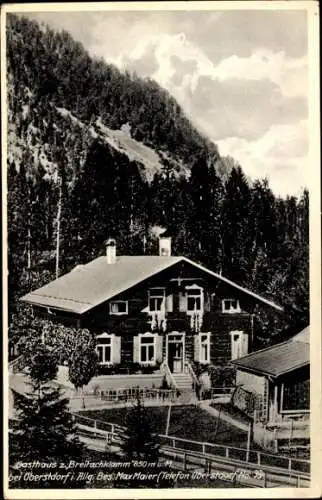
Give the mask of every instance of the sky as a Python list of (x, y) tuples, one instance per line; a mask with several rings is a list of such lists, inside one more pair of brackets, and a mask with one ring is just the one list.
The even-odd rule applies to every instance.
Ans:
[(217, 144), (221, 155), (233, 157), (251, 179), (267, 177), (274, 192), (279, 195), (298, 194), (306, 184), (308, 145), (308, 65), (306, 15), (305, 10), (281, 11), (273, 10), (213, 11), (126, 11), (42, 13), (29, 14), (33, 18), (47, 23), (57, 29), (65, 29), (93, 55), (101, 57), (123, 69), (134, 71), (140, 76), (153, 78), (176, 98), (197, 128)]

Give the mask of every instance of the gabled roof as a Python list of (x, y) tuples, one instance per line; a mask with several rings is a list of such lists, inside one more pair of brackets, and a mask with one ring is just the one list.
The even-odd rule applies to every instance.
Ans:
[(307, 327), (297, 335), (286, 341), (250, 354), (241, 358), (232, 361), (232, 363), (242, 370), (264, 375), (267, 375), (275, 378), (309, 364), (310, 360), (309, 327)]
[(21, 300), (31, 304), (54, 308), (78, 314), (82, 314), (147, 279), (180, 262), (186, 262), (208, 274), (263, 303), (279, 311), (283, 311), (281, 307), (223, 277), (196, 263), (184, 257), (174, 256), (167, 257), (159, 256), (118, 256), (115, 264), (107, 264), (106, 257), (102, 256), (95, 259), (85, 265), (78, 266), (68, 273), (42, 287), (23, 296)]

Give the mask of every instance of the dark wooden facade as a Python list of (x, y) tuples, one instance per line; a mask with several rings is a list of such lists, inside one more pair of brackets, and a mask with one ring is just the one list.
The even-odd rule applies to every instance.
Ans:
[[(198, 267), (186, 262), (180, 262), (104, 302), (81, 315), (73, 314), (50, 307), (50, 319), (80, 328), (87, 328), (96, 335), (98, 344), (109, 343), (108, 336), (113, 336), (113, 355), (106, 349), (106, 366), (135, 361), (144, 365), (156, 366), (163, 360), (169, 361), (169, 356), (206, 364), (225, 364), (230, 362), (233, 357), (245, 355), (253, 349), (253, 320), (257, 307), (265, 307), (257, 297), (218, 279)], [(164, 288), (164, 296), (160, 311), (150, 311), (149, 294), (155, 288)], [(126, 312), (112, 314), (111, 307), (118, 301), (122, 301), (122, 308), (126, 308)], [(142, 347), (143, 342), (149, 343), (149, 333), (155, 336), (154, 348)], [(47, 309), (34, 306), (35, 314), (44, 316), (48, 315)], [(230, 299), (233, 306), (231, 310), (223, 308), (223, 301)], [(200, 290), (200, 299), (189, 296), (196, 290)], [(240, 348), (235, 353), (232, 343), (239, 341)], [(202, 342), (207, 339), (209, 347), (203, 347)], [(180, 364), (176, 364), (176, 371), (180, 371)], [(146, 339), (141, 341), (145, 333)]]

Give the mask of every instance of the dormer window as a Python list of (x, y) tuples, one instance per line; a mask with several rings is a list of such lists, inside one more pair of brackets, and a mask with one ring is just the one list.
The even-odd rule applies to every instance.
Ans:
[(128, 314), (128, 302), (126, 301), (112, 301), (114, 302), (110, 302), (110, 314), (113, 315), (121, 315)]
[(237, 313), (241, 312), (239, 301), (240, 300), (235, 299), (227, 298), (229, 299), (224, 299), (222, 302), (222, 312), (225, 313)]
[(200, 287), (196, 285), (191, 285), (193, 286), (187, 286), (186, 288), (187, 300), (187, 312), (198, 312), (203, 310), (203, 289)]
[(149, 290), (149, 312), (156, 312), (160, 311), (164, 308), (165, 298), (165, 289), (163, 288), (154, 288)]

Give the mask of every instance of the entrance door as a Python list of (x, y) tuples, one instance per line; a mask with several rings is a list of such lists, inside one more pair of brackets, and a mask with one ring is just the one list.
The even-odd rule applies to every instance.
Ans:
[(181, 335), (171, 335), (171, 333), (168, 337), (168, 364), (169, 368), (172, 373), (181, 373), (183, 370), (183, 361), (184, 355), (183, 357), (184, 352), (183, 336)]

